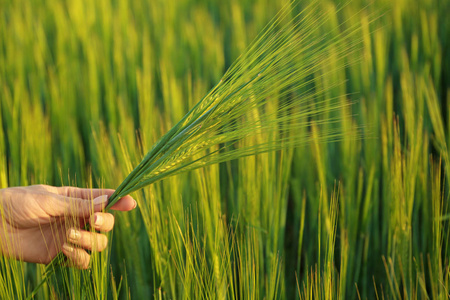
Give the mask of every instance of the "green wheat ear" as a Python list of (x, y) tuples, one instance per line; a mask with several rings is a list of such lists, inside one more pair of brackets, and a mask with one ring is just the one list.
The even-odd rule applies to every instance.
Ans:
[[(357, 138), (360, 133), (342, 129), (336, 113), (346, 105), (340, 99), (328, 97), (331, 90), (346, 83), (342, 79), (322, 84), (324, 77), (357, 61), (361, 40), (353, 38), (359, 29), (358, 22), (347, 20), (340, 25), (341, 33), (323, 27), (327, 20), (327, 13), (319, 10), (318, 4), (314, 2), (306, 7), (298, 14), (293, 13), (300, 8), (297, 0), (284, 7), (264, 29), (237, 60), (232, 65), (217, 84), (171, 129), (156, 143), (139, 164), (125, 179), (110, 198), (107, 208), (111, 207), (122, 197), (164, 178), (208, 165), (236, 159), (241, 157), (303, 145), (314, 139), (324, 142), (335, 141), (346, 135)], [(63, 259), (61, 252), (47, 267), (44, 279), (48, 278)], [(323, 129), (313, 135), (311, 128), (319, 124)], [(322, 120), (320, 124), (314, 123), (315, 119)], [(41, 283), (30, 296), (35, 294)]]
[[(327, 74), (358, 60), (355, 55), (360, 45), (360, 40), (350, 39), (359, 28), (355, 25), (350, 26), (339, 34), (323, 31), (322, 25), (326, 19), (325, 13), (317, 12), (317, 7), (315, 3), (308, 6), (300, 13), (291, 17), (292, 12), (297, 8), (298, 2), (293, 2), (280, 11), (248, 48), (233, 64), (213, 89), (200, 101), (167, 133), (158, 141), (139, 164), (120, 185), (110, 199), (108, 208), (115, 204), (120, 198), (166, 177), (208, 165), (236, 159), (245, 156), (297, 146), (307, 143), (313, 138), (310, 129), (319, 114), (325, 128), (315, 138), (324, 142), (339, 139), (344, 135), (358, 136), (358, 132), (345, 132), (339, 125), (339, 119), (333, 118), (333, 112), (337, 112), (345, 105), (338, 99), (326, 99), (330, 90), (345, 83), (337, 80), (324, 86), (317, 84), (324, 76), (323, 70), (328, 69)], [(261, 137), (258, 143), (246, 143), (256, 136)]]

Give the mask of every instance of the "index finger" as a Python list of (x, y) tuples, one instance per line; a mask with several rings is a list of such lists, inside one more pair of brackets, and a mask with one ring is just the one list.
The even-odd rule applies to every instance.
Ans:
[(98, 197), (103, 195), (107, 195), (109, 197), (108, 198), (114, 193), (114, 189), (98, 189), (82, 188), (66, 186), (62, 186), (64, 187), (57, 187), (57, 193), (62, 196), (70, 197), (75, 198), (79, 198), (87, 200), (91, 200)]
[[(109, 197), (114, 193), (114, 189), (94, 189), (73, 187), (67, 186), (62, 187), (58, 187), (57, 192), (59, 195), (68, 197), (77, 198), (88, 200), (92, 200), (100, 196), (105, 195)], [(136, 201), (130, 196), (128, 195), (123, 197), (110, 208), (111, 210), (130, 211), (136, 207)]]

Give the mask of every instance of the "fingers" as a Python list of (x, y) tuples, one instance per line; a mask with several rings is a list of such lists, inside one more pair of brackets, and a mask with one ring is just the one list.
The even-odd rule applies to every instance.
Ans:
[(100, 231), (107, 232), (112, 230), (114, 225), (114, 217), (112, 214), (108, 213), (102, 213), (98, 212), (91, 216), (90, 220), (90, 224), (93, 229)]
[(106, 206), (108, 202), (107, 195), (100, 196), (96, 198), (92, 201), (88, 201), (80, 198), (75, 198), (58, 195), (46, 196), (40, 203), (41, 207), (45, 205), (46, 206), (45, 211), (49, 212), (50, 215), (55, 216), (72, 216), (76, 217), (85, 218), (89, 217), (93, 212), (97, 212), (103, 210)]
[[(71, 265), (81, 269), (85, 269), (89, 268), (90, 255), (83, 249), (94, 251), (101, 251), (105, 250), (108, 244), (108, 238), (103, 234), (82, 230), (74, 228), (70, 228), (67, 232), (66, 236), (67, 242), (63, 243), (62, 251), (67, 257)], [(97, 230), (106, 232), (112, 230), (114, 223), (114, 216), (109, 213), (102, 213), (98, 212), (91, 216), (90, 221), (91, 226)]]
[(75, 245), (89, 250), (96, 251), (103, 251), (107, 247), (108, 241), (107, 237), (103, 234), (99, 234), (99, 233), (82, 230), (72, 228), (67, 231), (67, 241)]
[(137, 205), (137, 202), (130, 196), (128, 195), (122, 198), (114, 204), (111, 208), (112, 210), (125, 211), (129, 211), (134, 209)]
[[(86, 189), (74, 187), (64, 186), (66, 187), (60, 187), (56, 188), (57, 193), (62, 196), (77, 198), (88, 200), (92, 199), (96, 199), (101, 196), (105, 195), (109, 198), (114, 193), (114, 189)], [(111, 208), (113, 210), (125, 211), (129, 211), (133, 209), (137, 206), (136, 202), (131, 196), (127, 195), (114, 204)], [(98, 209), (94, 211), (99, 211)]]
[(59, 195), (69, 197), (79, 198), (87, 200), (93, 199), (103, 195), (107, 195), (109, 197), (114, 193), (114, 189), (98, 189), (82, 188), (66, 186), (62, 186), (64, 187), (58, 187), (57, 186), (56, 191)]
[(90, 256), (85, 250), (78, 248), (76, 248), (71, 245), (67, 243), (63, 243), (62, 250), (68, 259), (69, 263), (74, 266), (80, 269), (87, 269), (89, 268)]
[(107, 246), (108, 241), (105, 235), (87, 231), (70, 228), (67, 233), (67, 242), (64, 243), (62, 247), (62, 251), (68, 259), (71, 265), (76, 267), (80, 269), (89, 269), (90, 256), (84, 249), (95, 251), (103, 251)]

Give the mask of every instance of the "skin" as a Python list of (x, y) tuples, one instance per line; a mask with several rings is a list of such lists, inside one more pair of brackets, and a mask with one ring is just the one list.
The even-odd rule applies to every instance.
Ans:
[[(107, 198), (113, 194), (114, 190), (106, 189), (84, 189), (72, 187), (56, 187), (44, 185), (34, 185), (36, 186), (18, 187), (0, 189), (0, 210), (1, 216), (0, 221), (0, 251), (3, 255), (28, 262), (47, 264), (61, 251), (66, 255), (70, 264), (81, 269), (85, 269), (89, 267), (90, 256), (86, 250), (101, 251), (107, 247), (108, 238), (102, 233), (83, 230), (84, 226), (89, 223), (96, 231), (105, 232), (111, 231), (114, 225), (114, 215), (102, 211), (107, 206)], [(121, 211), (130, 211), (136, 207), (136, 202), (131, 196), (126, 196), (118, 201), (111, 209)]]

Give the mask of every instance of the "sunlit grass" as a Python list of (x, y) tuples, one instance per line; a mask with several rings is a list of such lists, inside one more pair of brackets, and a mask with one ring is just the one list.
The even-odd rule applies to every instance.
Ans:
[[(168, 178), (132, 193), (139, 203), (139, 211), (116, 214), (116, 223), (109, 251), (93, 259), (92, 271), (59, 269), (38, 292), (36, 299), (119, 298), (146, 299), (204, 298), (211, 299), (238, 298), (367, 299), (448, 299), (450, 287), (449, 260), (449, 155), (450, 129), (448, 99), (450, 93), (448, 40), (450, 3), (446, 1), (377, 1), (368, 5), (365, 1), (301, 1), (281, 26), (313, 2), (316, 15), (327, 16), (298, 24), (301, 35), (311, 34), (300, 49), (314, 49), (323, 42), (323, 52), (302, 52), (294, 62), (308, 86), (297, 85), (295, 95), (307, 99), (311, 109), (325, 113), (306, 117), (291, 136), (305, 141), (301, 147), (226, 161), (239, 155), (231, 154), (211, 162), (220, 162)], [(210, 1), (18, 1), (2, 0), (0, 6), (0, 187), (38, 183), (117, 188), (157, 141), (180, 121), (220, 80), (226, 71), (276, 13), (288, 3), (282, 0)], [(0, 299), (26, 298), (41, 280), (46, 268), (1, 258)], [(222, 81), (226, 92), (256, 77), (262, 68), (281, 55), (293, 56), (297, 48), (278, 53), (274, 44), (269, 54), (253, 62), (244, 55), (230, 70), (231, 74), (245, 74), (247, 68), (250, 76)], [(258, 131), (235, 144), (231, 150), (280, 139), (280, 131)], [(278, 97), (287, 89), (292, 92), (292, 80), (281, 90), (262, 77), (255, 84), (263, 94)], [(320, 143), (316, 138), (334, 132), (363, 132), (364, 139), (341, 135), (336, 143)], [(196, 158), (222, 147), (225, 143), (211, 142), (197, 151)], [(252, 113), (240, 120), (245, 124), (256, 124), (262, 115)], [(159, 172), (176, 160), (154, 165)], [(192, 139), (190, 145), (217, 137), (204, 134), (204, 140)], [(191, 161), (178, 152), (176, 163)], [(277, 108), (265, 102), (263, 113)], [(314, 98), (304, 93), (314, 86)], [(276, 74), (282, 74), (290, 69), (285, 65)], [(210, 97), (210, 106), (220, 97)], [(268, 36), (260, 42), (268, 44)], [(337, 122), (322, 122), (333, 118)]]

